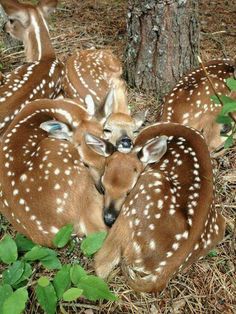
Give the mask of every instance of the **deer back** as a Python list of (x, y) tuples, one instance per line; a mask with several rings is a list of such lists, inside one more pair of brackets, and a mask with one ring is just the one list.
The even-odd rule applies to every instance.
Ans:
[(92, 96), (98, 110), (103, 105), (110, 88), (112, 79), (121, 77), (122, 69), (119, 59), (109, 50), (83, 50), (75, 52), (72, 56), (67, 59), (65, 66), (65, 73), (63, 86), (66, 97), (74, 98), (78, 98), (81, 103), (84, 103), (85, 98), (88, 94)]
[[(202, 132), (209, 147), (210, 151), (212, 151), (222, 144), (225, 138), (221, 136), (224, 131), (221, 124), (216, 123), (216, 118), (222, 108), (222, 104), (215, 104), (210, 97), (215, 94), (213, 89), (207, 78), (205, 73), (202, 68), (198, 68), (193, 71), (189, 72), (170, 92), (165, 98), (163, 104), (161, 121), (174, 122), (190, 126)], [(234, 74), (235, 67), (233, 62), (222, 60), (214, 60), (205, 64), (205, 68), (215, 89), (219, 95), (224, 94), (229, 95), (230, 91), (224, 81), (225, 79), (233, 76)], [(231, 131), (227, 129), (228, 132)]]
[(55, 98), (59, 93), (61, 89), (61, 77), (63, 73), (63, 69), (62, 65), (58, 60), (52, 59), (48, 59), (46, 60), (33, 62), (19, 67), (12, 72), (5, 76), (4, 84), (0, 86), (0, 134), (4, 132), (9, 124), (19, 112), (21, 110), (32, 100), (43, 98)]
[(0, 173), (1, 199), (1, 211), (17, 231), (21, 232), (40, 245), (51, 246), (54, 235), (61, 227), (69, 223), (74, 224), (74, 232), (81, 235), (106, 229), (102, 219), (102, 197), (96, 189), (87, 169), (82, 162), (78, 150), (78, 143), (50, 137), (40, 126), (49, 120), (55, 120), (66, 124), (72, 133), (76, 133), (76, 128), (82, 123), (86, 123), (88, 116), (84, 108), (70, 101), (62, 100), (37, 100), (27, 105), (17, 116), (8, 128), (2, 139), (0, 153), (1, 168)]

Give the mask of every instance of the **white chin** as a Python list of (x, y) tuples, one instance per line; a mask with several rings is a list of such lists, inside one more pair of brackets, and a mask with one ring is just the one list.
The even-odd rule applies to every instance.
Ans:
[(132, 146), (128, 148), (125, 148), (121, 146), (118, 146), (117, 149), (119, 152), (124, 153), (128, 153), (132, 150)]

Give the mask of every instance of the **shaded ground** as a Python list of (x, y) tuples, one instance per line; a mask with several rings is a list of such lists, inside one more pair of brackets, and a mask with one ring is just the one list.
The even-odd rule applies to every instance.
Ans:
[[(236, 210), (236, 147), (216, 161), (217, 172), (216, 177), (216, 186), (217, 206), (223, 213), (227, 220), (227, 228), (224, 242), (216, 248), (217, 256), (213, 257), (208, 256), (193, 265), (184, 273), (177, 275), (160, 295), (141, 294), (135, 293), (126, 285), (120, 269), (116, 269), (109, 278), (109, 283), (112, 290), (119, 295), (119, 301), (115, 303), (89, 303), (80, 299), (78, 303), (63, 304), (57, 313), (84, 313), (88, 314), (95, 313), (135, 314), (178, 313), (210, 314), (221, 313), (236, 313), (236, 284), (235, 280), (236, 230), (235, 214)], [(126, 31), (126, 0), (86, 0), (82, 1), (69, 0), (63, 1), (56, 15), (51, 19), (50, 28), (53, 44), (59, 57), (63, 60), (76, 48), (82, 49), (94, 46), (97, 48), (110, 47), (122, 60), (125, 47)], [(212, 1), (208, 0), (200, 0), (201, 37), (201, 54), (203, 61), (226, 56), (232, 58), (236, 56), (236, 0), (229, 1), (223, 0)], [(145, 107), (150, 107), (150, 121), (154, 111), (158, 113), (159, 103), (151, 96), (143, 94), (135, 90), (129, 90), (130, 105), (135, 111)], [(0, 46), (1, 52), (0, 62), (3, 63), (3, 70), (7, 71), (23, 62), (23, 51), (16, 52)], [(73, 257), (67, 255), (66, 250), (61, 253), (61, 258), (67, 262), (74, 258), (81, 258), (83, 264), (87, 265), (87, 269), (92, 271), (91, 262), (80, 256), (79, 250), (73, 253)], [(27, 313), (42, 313), (35, 301), (33, 290)], [(5, 221), (2, 226), (1, 233), (12, 232)], [(35, 279), (42, 274), (42, 269), (38, 269)]]

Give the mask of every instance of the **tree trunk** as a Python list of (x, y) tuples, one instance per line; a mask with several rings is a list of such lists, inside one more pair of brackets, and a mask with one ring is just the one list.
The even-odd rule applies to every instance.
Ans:
[(197, 66), (197, 61), (196, 56), (199, 50), (199, 34), (198, 11), (198, 0), (129, 0), (128, 7), (128, 42), (126, 50), (126, 74), (129, 85), (139, 88), (147, 92), (151, 92), (161, 96), (168, 92), (176, 83), (182, 75), (195, 66)]

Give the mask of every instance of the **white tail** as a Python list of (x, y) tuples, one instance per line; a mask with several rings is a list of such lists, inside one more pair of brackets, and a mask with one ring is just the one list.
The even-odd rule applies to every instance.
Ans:
[(2, 133), (17, 114), (26, 104), (35, 99), (44, 98), (55, 98), (61, 90), (61, 78), (63, 74), (62, 64), (56, 59), (54, 51), (51, 44), (47, 27), (43, 14), (48, 14), (56, 5), (57, 1), (51, 0), (44, 0), (40, 1), (38, 6), (27, 5), (11, 0), (0, 0), (0, 2), (8, 15), (9, 19), (4, 28), (13, 36), (23, 41), (25, 47), (27, 60), (33, 61), (16, 69), (5, 77), (3, 83), (0, 87), (0, 133)]
[[(209, 151), (213, 151), (221, 145), (225, 140), (224, 135), (232, 131), (229, 127), (216, 122), (216, 116), (220, 113), (222, 105), (215, 104), (209, 97), (215, 94), (212, 86), (208, 80), (203, 68), (199, 68), (187, 74), (165, 98), (163, 105), (163, 112), (161, 120), (162, 121), (174, 122), (190, 126), (202, 132), (209, 147)], [(225, 79), (233, 76), (234, 72), (234, 64), (229, 61), (220, 60), (216, 60), (205, 63), (205, 68), (215, 89), (219, 95), (224, 94), (229, 95), (230, 91), (224, 81)]]
[(145, 119), (145, 114), (136, 116), (132, 119), (128, 106), (126, 86), (125, 82), (121, 79), (122, 69), (121, 64), (117, 57), (109, 50), (84, 50), (73, 54), (73, 55), (67, 59), (63, 86), (64, 88), (65, 96), (78, 99), (81, 103), (85, 103), (88, 95), (92, 98), (95, 104), (96, 112), (96, 117), (101, 120), (104, 127), (104, 136), (121, 151), (128, 152), (132, 149), (133, 141), (137, 134)]
[[(106, 277), (112, 269), (122, 259), (125, 272), (130, 284), (135, 290), (153, 292), (161, 291), (175, 273), (204, 255), (223, 238), (225, 222), (214, 206), (214, 196), (213, 177), (211, 161), (205, 141), (199, 133), (192, 129), (179, 124), (171, 123), (161, 123), (146, 128), (141, 132), (136, 141), (134, 151), (128, 154), (124, 154), (117, 152), (107, 158), (105, 171), (102, 177), (101, 182), (105, 198), (105, 206), (108, 199), (109, 206), (105, 209), (111, 216), (121, 208), (121, 212), (114, 224), (103, 246), (95, 257), (95, 267), (98, 275)], [(96, 146), (91, 147), (96, 150)]]
[[(93, 163), (93, 151), (84, 149), (83, 136), (84, 132), (88, 131), (98, 136), (102, 134), (102, 127), (82, 107), (70, 100), (36, 100), (25, 107), (16, 117), (3, 136), (0, 149), (0, 161), (2, 165), (0, 169), (1, 211), (18, 232), (25, 234), (36, 243), (47, 246), (51, 246), (54, 235), (62, 226), (69, 223), (73, 223), (75, 233), (82, 235), (97, 231), (106, 230), (102, 217), (103, 199), (96, 189), (93, 181), (87, 169), (82, 162), (81, 155), (87, 157), (87, 163)], [(104, 157), (95, 159), (94, 168), (104, 167)], [(81, 156), (78, 151), (80, 147)]]

